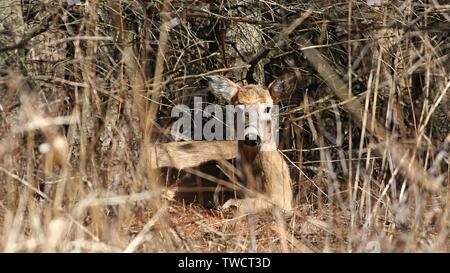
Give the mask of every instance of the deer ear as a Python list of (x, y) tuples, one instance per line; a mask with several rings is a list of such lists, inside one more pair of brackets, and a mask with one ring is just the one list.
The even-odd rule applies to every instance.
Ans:
[(238, 92), (239, 86), (230, 80), (222, 76), (208, 76), (207, 78), (211, 92), (218, 98), (222, 98), (226, 100), (228, 102), (232, 101), (231, 100), (236, 94)]
[(286, 72), (277, 78), (268, 86), (270, 94), (275, 102), (284, 99), (288, 98), (297, 88), (301, 79), (301, 72), (297, 69), (293, 69)]

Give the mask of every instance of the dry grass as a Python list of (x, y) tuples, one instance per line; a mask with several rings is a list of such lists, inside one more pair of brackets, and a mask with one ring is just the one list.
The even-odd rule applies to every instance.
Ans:
[[(68, 5), (66, 1), (0, 1), (0, 250), (6, 252), (414, 252), (450, 252), (449, 220), (450, 86), (450, 6), (439, 0), (421, 1), (253, 1), (197, 1), (135, 1), (119, 0), (89, 1), (89, 5)], [(213, 103), (207, 92), (204, 77), (213, 74), (225, 74), (239, 82), (267, 84), (292, 68), (300, 72), (302, 80), (293, 87), (293, 93), (281, 101), (281, 150), (290, 164), (296, 203), (293, 215), (273, 213), (236, 217), (208, 204), (208, 193), (230, 180), (220, 174), (208, 173), (208, 169), (192, 169), (182, 172), (153, 169), (149, 149), (169, 140), (171, 107), (181, 103), (191, 105), (194, 95)], [(174, 198), (173, 189), (192, 191), (194, 185), (196, 191), (206, 190), (190, 202)], [(366, 2), (383, 2), (375, 6)], [(221, 166), (234, 167), (223, 161)]]

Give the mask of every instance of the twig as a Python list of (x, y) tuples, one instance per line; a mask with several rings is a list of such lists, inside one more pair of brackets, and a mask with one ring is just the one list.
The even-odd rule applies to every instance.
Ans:
[[(364, 108), (358, 100), (351, 100), (352, 96), (348, 94), (347, 87), (338, 75), (334, 71), (331, 66), (317, 49), (315, 49), (311, 43), (303, 37), (302, 42), (307, 49), (302, 50), (303, 54), (314, 67), (333, 92), (338, 96), (341, 101), (348, 101), (348, 103), (342, 105), (352, 116), (360, 128), (363, 124), (363, 118)], [(405, 156), (406, 154), (402, 147), (398, 144), (392, 143), (386, 147), (391, 154), (393, 158), (401, 168), (406, 176), (413, 182), (417, 183), (427, 190), (434, 193), (438, 192), (441, 188), (441, 179), (430, 177), (422, 166), (417, 161), (409, 156)], [(389, 139), (388, 133), (385, 129), (382, 124), (372, 117), (373, 114), (366, 112), (367, 120), (374, 120), (373, 125), (366, 129), (380, 142), (388, 143)], [(382, 154), (384, 150), (383, 146), (379, 146), (380, 151)]]
[(157, 212), (143, 228), (139, 234), (133, 239), (125, 250), (124, 252), (127, 253), (133, 253), (142, 242), (144, 241), (147, 234), (153, 227), (166, 210), (168, 206), (164, 205)]
[(48, 30), (50, 26), (50, 23), (54, 17), (52, 16), (54, 15), (50, 15), (42, 21), (39, 25), (35, 27), (24, 35), (23, 36), (21, 40), (13, 44), (5, 46), (0, 48), (0, 53), (3, 52), (14, 50), (20, 48), (21, 48), (27, 44), (31, 39)]
[(287, 39), (286, 38), (298, 27), (312, 14), (312, 10), (310, 9), (305, 12), (298, 18), (291, 23), (289, 27), (284, 30), (270, 42), (252, 57), (249, 62), (250, 67), (247, 73), (246, 79), (248, 83), (256, 83), (253, 77), (253, 73), (258, 62), (268, 54), (274, 47), (278, 47), (285, 43)]
[[(0, 166), (0, 170), (11, 177), (12, 178), (18, 181), (31, 190), (37, 194), (45, 200), (51, 204), (55, 203), (44, 193), (36, 188), (28, 182), (27, 181), (12, 173)], [(70, 213), (65, 212), (62, 207), (58, 207), (57, 209), (61, 212), (66, 215), (66, 217), (76, 225), (84, 232), (90, 236), (96, 241), (99, 242), (100, 240), (97, 236), (90, 231), (84, 226), (75, 219), (73, 217)]]

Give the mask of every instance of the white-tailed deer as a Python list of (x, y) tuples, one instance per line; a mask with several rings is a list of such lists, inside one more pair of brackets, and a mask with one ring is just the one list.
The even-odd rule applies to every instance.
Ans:
[[(291, 211), (293, 197), (292, 186), (289, 169), (287, 164), (278, 150), (273, 140), (274, 132), (270, 130), (273, 126), (262, 128), (246, 126), (243, 140), (238, 140), (238, 154), (240, 157), (240, 166), (248, 185), (251, 190), (259, 191), (260, 193), (253, 197), (242, 199), (231, 199), (226, 202), (223, 207), (236, 206), (240, 212), (261, 211), (275, 207), (287, 211)], [(279, 79), (273, 82), (268, 88), (258, 85), (239, 86), (227, 78), (220, 76), (208, 76), (210, 90), (217, 97), (225, 100), (229, 103), (236, 105), (250, 106), (251, 111), (261, 119), (272, 111), (274, 101), (271, 94), (278, 94), (282, 93), (284, 88), (283, 83)], [(272, 122), (266, 119), (265, 122)]]
[[(270, 126), (262, 128), (255, 126), (245, 126), (243, 138), (237, 140), (221, 141), (187, 141), (166, 143), (155, 146), (150, 153), (150, 163), (152, 168), (168, 167), (187, 170), (192, 167), (196, 167), (206, 162), (226, 160), (238, 158), (238, 166), (247, 185), (250, 190), (244, 199), (229, 199), (222, 207), (227, 208), (233, 206), (237, 207), (240, 213), (255, 212), (276, 208), (286, 211), (292, 210), (293, 195), (289, 167), (274, 143), (274, 127)], [(224, 100), (229, 104), (244, 106), (252, 110), (254, 115), (261, 117), (270, 123), (272, 119), (266, 119), (270, 115), (275, 102), (286, 97), (296, 88), (300, 74), (296, 71), (289, 71), (270, 84), (268, 88), (260, 85), (252, 85), (240, 86), (223, 76), (208, 76), (210, 90), (215, 96)]]

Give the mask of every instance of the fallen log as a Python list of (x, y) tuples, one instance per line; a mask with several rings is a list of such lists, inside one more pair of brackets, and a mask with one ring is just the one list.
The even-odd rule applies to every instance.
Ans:
[(152, 169), (167, 167), (171, 167), (179, 169), (183, 169), (191, 167), (195, 167), (206, 162), (214, 160), (226, 160), (236, 158), (238, 152), (237, 149), (237, 141), (182, 141), (180, 142), (175, 142), (155, 144), (150, 151), (150, 165)]

